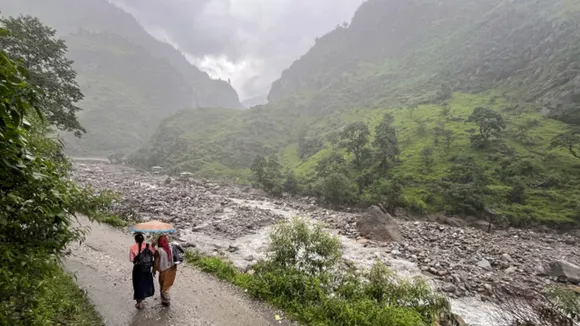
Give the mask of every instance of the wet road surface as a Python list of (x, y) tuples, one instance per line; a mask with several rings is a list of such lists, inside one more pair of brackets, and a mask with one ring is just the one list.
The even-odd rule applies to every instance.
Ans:
[(106, 325), (155, 326), (185, 326), (210, 325), (239, 326), (288, 325), (287, 321), (279, 322), (274, 320), (276, 312), (262, 304), (251, 301), (239, 290), (212, 277), (188, 266), (179, 266), (176, 281), (171, 290), (172, 306), (167, 308), (162, 306), (159, 297), (159, 284), (155, 281), (155, 296), (147, 299), (145, 309), (137, 310), (132, 299), (131, 270), (132, 266), (128, 258), (128, 248), (134, 241), (130, 234), (126, 234), (109, 226), (90, 223), (87, 219), (79, 218), (81, 225), (91, 227), (84, 243), (71, 246), (71, 252), (65, 260), (65, 269), (75, 275), (78, 285), (87, 291), (90, 299), (103, 318)]

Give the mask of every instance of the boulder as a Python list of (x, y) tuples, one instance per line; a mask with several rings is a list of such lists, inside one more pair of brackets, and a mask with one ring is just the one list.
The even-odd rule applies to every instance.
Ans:
[(466, 222), (460, 218), (450, 217), (443, 220), (443, 223), (454, 227), (462, 227), (466, 226)]
[(362, 236), (368, 239), (385, 242), (398, 241), (404, 240), (402, 234), (398, 225), (392, 216), (388, 213), (384, 213), (376, 206), (371, 206), (359, 219), (356, 224), (357, 229)]
[(490, 263), (487, 259), (483, 258), (477, 264), (477, 266), (486, 270), (491, 270), (492, 268), (491, 264)]
[(491, 232), (493, 229), (493, 225), (489, 222), (481, 220), (477, 220), (470, 225), (473, 227), (479, 229), (485, 232)]
[(553, 261), (548, 264), (549, 270), (547, 271), (549, 276), (555, 277), (561, 280), (568, 281), (576, 284), (580, 283), (580, 267), (571, 263), (564, 261)]

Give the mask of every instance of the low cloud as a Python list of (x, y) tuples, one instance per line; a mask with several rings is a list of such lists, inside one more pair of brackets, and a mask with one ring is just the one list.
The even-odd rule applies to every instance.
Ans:
[(331, 30), (337, 25), (350, 20), (356, 9), (364, 0), (174, 0), (111, 0), (116, 4), (133, 14), (151, 34), (159, 39), (167, 41), (184, 53), (190, 60), (215, 78), (230, 79), (242, 99), (266, 94), (272, 82), (280, 76), (281, 71), (307, 51), (314, 43), (314, 39)]

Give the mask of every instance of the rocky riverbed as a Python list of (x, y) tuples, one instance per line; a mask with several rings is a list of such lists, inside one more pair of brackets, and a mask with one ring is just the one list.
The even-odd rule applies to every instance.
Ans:
[(298, 215), (325, 222), (331, 231), (340, 237), (345, 258), (361, 266), (369, 266), (379, 258), (400, 274), (411, 276), (421, 275), (431, 280), (437, 288), (451, 298), (454, 309), (473, 325), (494, 325), (490, 315), (497, 311), (485, 301), (494, 301), (498, 289), (510, 287), (538, 290), (555, 281), (545, 267), (549, 262), (560, 261), (580, 265), (579, 238), (575, 235), (512, 229), (489, 232), (476, 227), (456, 227), (423, 220), (414, 221), (402, 216), (395, 221), (403, 238), (396, 242), (377, 242), (361, 237), (356, 225), (363, 213), (335, 211), (318, 206), (313, 198), (288, 199), (273, 199), (256, 190), (189, 178), (171, 178), (137, 171), (130, 167), (101, 164), (75, 164), (73, 176), (80, 184), (89, 184), (98, 189), (110, 189), (120, 192), (123, 199), (116, 208), (126, 214), (133, 214), (141, 220), (159, 219), (173, 223), (179, 231), (176, 237), (208, 254), (225, 254), (240, 268), (245, 268), (265, 254), (268, 230), (276, 221)]

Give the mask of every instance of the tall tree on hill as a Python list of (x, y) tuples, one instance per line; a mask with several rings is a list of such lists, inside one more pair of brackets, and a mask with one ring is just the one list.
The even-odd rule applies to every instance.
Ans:
[(375, 139), (373, 142), (373, 146), (375, 149), (376, 155), (380, 163), (379, 166), (384, 173), (396, 160), (400, 152), (395, 128), (392, 126), (393, 118), (392, 114), (386, 113), (381, 122), (375, 129)]
[(348, 153), (352, 153), (355, 157), (355, 164), (359, 169), (362, 165), (362, 159), (365, 148), (369, 141), (370, 132), (367, 125), (362, 122), (355, 122), (347, 125), (341, 133), (340, 137), (341, 141), (341, 146), (345, 148)]
[(12, 17), (0, 19), (0, 24), (11, 33), (0, 37), (0, 48), (4, 49), (11, 59), (20, 61), (29, 72), (28, 82), (44, 91), (38, 97), (39, 105), (43, 110), (44, 115), (52, 125), (61, 130), (73, 132), (79, 137), (85, 131), (78, 121), (76, 115), (81, 109), (75, 104), (82, 99), (83, 95), (75, 79), (77, 74), (72, 67), (72, 61), (66, 58), (67, 48), (64, 41), (57, 38), (55, 30), (44, 25), (39, 19), (29, 16), (21, 16), (16, 18)]
[(550, 149), (563, 147), (567, 149), (571, 155), (579, 159), (580, 159), (580, 128), (574, 128), (566, 132), (560, 134), (553, 138), (550, 147)]
[(476, 107), (466, 122), (471, 122), (476, 123), (479, 127), (479, 134), (472, 136), (472, 144), (476, 147), (487, 147), (493, 138), (498, 139), (501, 137), (501, 133), (506, 127), (506, 123), (501, 115), (492, 109), (480, 107)]

